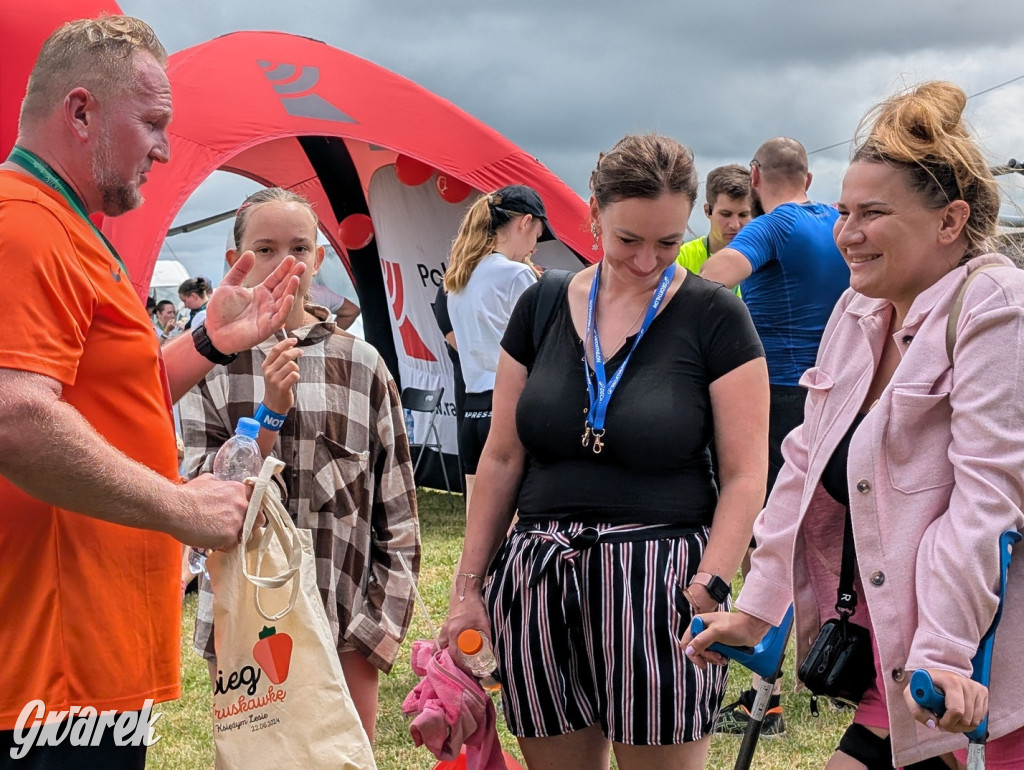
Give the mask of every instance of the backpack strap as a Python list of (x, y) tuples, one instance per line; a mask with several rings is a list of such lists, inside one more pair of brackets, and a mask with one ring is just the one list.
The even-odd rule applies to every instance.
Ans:
[(948, 359), (951, 367), (953, 363), (953, 350), (955, 346), (958, 322), (962, 311), (963, 302), (969, 285), (982, 270), (993, 267), (1007, 266), (1000, 262), (980, 264), (970, 271), (964, 280), (952, 304), (946, 325), (946, 350)]
[(572, 271), (557, 269), (547, 269), (539, 279), (539, 286), (533, 322), (533, 344), (535, 357), (546, 334), (558, 302), (563, 293), (567, 288), (574, 274)]

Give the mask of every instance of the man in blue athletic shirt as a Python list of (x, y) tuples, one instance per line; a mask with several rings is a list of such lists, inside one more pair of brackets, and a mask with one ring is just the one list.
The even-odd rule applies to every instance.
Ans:
[[(838, 298), (849, 285), (849, 271), (834, 242), (833, 226), (839, 215), (834, 207), (809, 200), (806, 193), (811, 181), (805, 148), (795, 139), (780, 136), (761, 144), (750, 163), (752, 195), (755, 208), (762, 207), (766, 215), (756, 217), (735, 236), (729, 245), (711, 256), (701, 269), (701, 276), (733, 288), (738, 284), (765, 349), (771, 390), (770, 412), (768, 490), (769, 494), (783, 463), (780, 447), (785, 436), (803, 421), (804, 390), (797, 384), (805, 370), (813, 366), (823, 330)], [(737, 704), (724, 708), (718, 732), (742, 732), (753, 693), (748, 690)], [(785, 730), (777, 700), (773, 697), (768, 714), (775, 713), (774, 734)]]

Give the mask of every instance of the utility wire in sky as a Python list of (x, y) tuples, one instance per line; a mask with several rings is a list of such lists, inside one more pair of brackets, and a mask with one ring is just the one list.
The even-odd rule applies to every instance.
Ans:
[[(967, 100), (969, 100), (996, 90), (1021, 80), (1024, 80), (1024, 74), (1008, 80), (973, 94), (967, 96)], [(815, 149), (806, 154), (811, 155), (849, 144), (851, 140), (846, 140)]]

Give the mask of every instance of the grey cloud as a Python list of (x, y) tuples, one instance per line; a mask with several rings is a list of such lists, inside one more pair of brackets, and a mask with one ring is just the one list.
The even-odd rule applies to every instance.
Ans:
[[(149, 21), (172, 52), (238, 29), (275, 29), (313, 37), (374, 62), (412, 80), (488, 124), (541, 161), (582, 196), (597, 154), (627, 132), (658, 130), (692, 146), (702, 174), (720, 162), (746, 162), (762, 140), (781, 133), (799, 138), (810, 150), (851, 139), (864, 110), (900, 87), (928, 78), (952, 78), (971, 93), (1024, 73), (1024, 3), (969, 3), (964, 0), (907, 0), (903, 2), (809, 3), (792, 0), (737, 0), (729, 5), (665, 0), (522, 0), (514, 4), (471, 0), (364, 0), (292, 2), (273, 1), (121, 0), (121, 8)], [(1024, 80), (971, 102), (968, 112), (994, 162), (1024, 156)], [(812, 156), (813, 196), (835, 200), (850, 146), (844, 145)], [(706, 227), (701, 218), (694, 217), (694, 229)], [(1009, 191), (1021, 199), (1019, 186)]]

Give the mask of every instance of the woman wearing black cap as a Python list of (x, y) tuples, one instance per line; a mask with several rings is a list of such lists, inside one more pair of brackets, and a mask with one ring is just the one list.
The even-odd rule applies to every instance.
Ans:
[(501, 341), (513, 309), (522, 293), (538, 279), (529, 260), (539, 241), (553, 238), (546, 224), (546, 212), (541, 198), (533, 189), (523, 185), (512, 185), (483, 196), (473, 204), (464, 217), (452, 248), (443, 286), (448, 295), (448, 308), (466, 387), (465, 409), (459, 435), (459, 447), (466, 480), (467, 511), (478, 461), (490, 428), (492, 397)]

